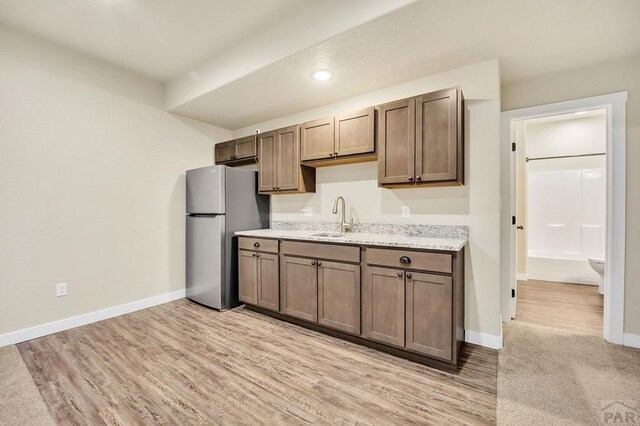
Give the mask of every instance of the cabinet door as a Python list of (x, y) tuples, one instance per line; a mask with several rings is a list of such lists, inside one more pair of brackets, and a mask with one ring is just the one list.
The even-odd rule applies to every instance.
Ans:
[(364, 336), (370, 339), (379, 341), (394, 346), (404, 347), (405, 341), (405, 280), (403, 271), (384, 268), (367, 267), (366, 272), (363, 304)]
[(375, 152), (375, 133), (374, 129), (375, 123), (375, 112), (374, 108), (369, 108), (349, 114), (344, 114), (335, 118), (335, 155), (340, 156), (370, 153)]
[(317, 266), (315, 260), (305, 259), (287, 256), (282, 256), (281, 265), (282, 278), (281, 282), (282, 286), (281, 307), (284, 314), (315, 322), (317, 321), (317, 299), (318, 295), (317, 280)]
[(332, 158), (334, 155), (334, 118), (328, 118), (305, 123), (301, 126), (301, 161)]
[(318, 261), (318, 322), (323, 325), (350, 333), (360, 334), (360, 265), (332, 262)]
[(419, 182), (435, 182), (456, 180), (458, 173), (457, 167), (458, 163), (458, 153), (457, 89), (449, 89), (417, 97), (416, 102), (416, 168), (415, 179)]
[(276, 137), (275, 132), (267, 132), (258, 136), (259, 162), (259, 192), (266, 192), (275, 191), (276, 187)]
[(258, 304), (258, 276), (257, 259), (255, 253), (243, 250), (239, 250), (238, 263), (238, 274), (239, 296), (239, 300), (245, 303), (256, 305)]
[(236, 154), (236, 147), (233, 141), (221, 143), (215, 145), (215, 163), (217, 164), (227, 162), (233, 160)]
[(256, 144), (256, 136), (250, 136), (248, 137), (239, 139), (235, 141), (236, 147), (236, 159), (241, 159), (246, 158), (255, 157), (257, 153)]
[(407, 273), (406, 318), (406, 349), (437, 357), (447, 360), (451, 360), (452, 350), (452, 277), (417, 273)]
[(415, 137), (415, 98), (386, 104), (380, 107), (380, 123), (378, 131), (379, 148), (378, 161), (378, 178), (379, 184), (410, 183), (414, 181)]
[(293, 126), (276, 131), (276, 190), (297, 190), (299, 185), (300, 162), (299, 145), (299, 126)]
[(259, 253), (256, 255), (258, 260), (257, 265), (258, 284), (257, 293), (257, 302), (258, 306), (277, 311), (279, 310), (279, 259), (278, 255), (272, 254)]

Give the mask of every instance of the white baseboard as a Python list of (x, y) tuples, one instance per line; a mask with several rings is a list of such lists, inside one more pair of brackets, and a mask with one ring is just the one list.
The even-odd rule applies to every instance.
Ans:
[(575, 284), (580, 284), (597, 286), (599, 282), (595, 282), (592, 277), (586, 274), (582, 275), (578, 274), (567, 274), (543, 272), (529, 272), (527, 275), (532, 278), (532, 280), (550, 281), (555, 282)]
[(466, 342), (490, 348), (495, 349), (502, 349), (502, 335), (493, 335), (469, 330), (465, 330), (465, 340)]
[(0, 335), (0, 347), (15, 344), (73, 328), (104, 320), (143, 309), (158, 305), (180, 299), (186, 297), (186, 290), (184, 289), (147, 298), (124, 304), (52, 322)]
[(635, 348), (640, 348), (640, 335), (631, 334), (627, 333), (623, 333), (623, 345)]
[(527, 281), (528, 279), (527, 274), (525, 273), (517, 273), (516, 276), (516, 280), (521, 281)]

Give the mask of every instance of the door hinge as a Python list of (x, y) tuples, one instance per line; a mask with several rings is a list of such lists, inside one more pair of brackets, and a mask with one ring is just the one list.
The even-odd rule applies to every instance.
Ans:
[(516, 216), (512, 216), (512, 225), (515, 225), (516, 223)]
[(515, 298), (516, 293), (515, 290), (516, 289), (511, 289), (511, 297), (514, 298)]
[(512, 152), (515, 152), (516, 150), (516, 143), (514, 142), (512, 142)]

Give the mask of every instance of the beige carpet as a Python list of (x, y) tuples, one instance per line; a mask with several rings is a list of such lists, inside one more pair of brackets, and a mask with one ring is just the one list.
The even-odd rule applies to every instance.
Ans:
[(0, 425), (26, 425), (35, 426), (55, 424), (45, 405), (37, 388), (23, 361), (15, 345), (0, 348)]
[(616, 419), (633, 417), (636, 424), (640, 424), (640, 350), (607, 344), (600, 337), (563, 331), (516, 321), (504, 327), (504, 347), (499, 353), (497, 417), (499, 425), (602, 425), (606, 415), (609, 424), (613, 424)]

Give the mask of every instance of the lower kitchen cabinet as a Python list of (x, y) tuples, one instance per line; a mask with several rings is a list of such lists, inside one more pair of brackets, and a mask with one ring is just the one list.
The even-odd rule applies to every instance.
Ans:
[(239, 298), (242, 302), (258, 306), (275, 311), (279, 311), (279, 264), (278, 255), (265, 253), (252, 252), (243, 250), (239, 250), (238, 263), (239, 271), (238, 275), (239, 291)]
[(356, 265), (338, 262), (318, 261), (318, 323), (335, 329), (354, 334), (360, 334), (360, 264)]
[(391, 345), (401, 347), (405, 347), (405, 277), (403, 271), (386, 268), (367, 267), (363, 295), (364, 337)]
[(406, 272), (406, 349), (418, 352), (450, 361), (452, 357), (452, 277), (412, 272)]
[(258, 306), (277, 311), (279, 310), (279, 255), (263, 253), (256, 254), (258, 260), (257, 265), (258, 275), (257, 302)]
[(238, 259), (238, 274), (239, 296), (239, 301), (250, 304), (257, 305), (258, 283), (258, 276), (257, 259), (254, 252), (239, 250)]
[(348, 244), (330, 244), (317, 242), (239, 237), (239, 298), (250, 308), (268, 315), (426, 364), (451, 369), (458, 365), (464, 339), (464, 251), (418, 250), (408, 248), (359, 246)]
[(309, 321), (317, 322), (318, 314), (318, 296), (317, 263), (315, 260), (286, 256), (282, 256), (281, 265), (281, 289), (282, 293), (281, 300), (281, 313)]

